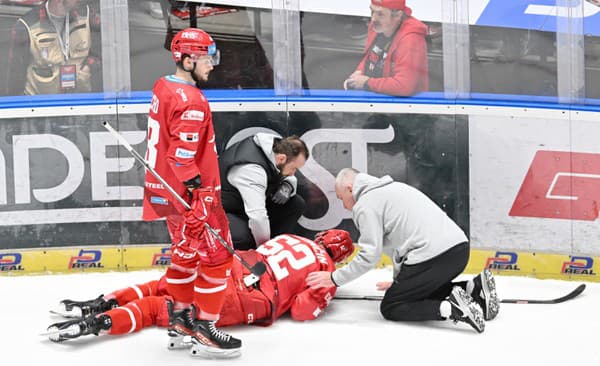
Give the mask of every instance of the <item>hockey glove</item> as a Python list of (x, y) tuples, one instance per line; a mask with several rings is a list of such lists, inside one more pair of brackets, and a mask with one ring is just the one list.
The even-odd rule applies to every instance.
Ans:
[(315, 242), (320, 245), (323, 246), (334, 262), (339, 263), (349, 257), (354, 252), (354, 246), (351, 237), (347, 231), (338, 229), (334, 229), (320, 232), (315, 235)]
[(286, 203), (290, 198), (292, 194), (293, 190), (292, 184), (284, 180), (280, 184), (278, 188), (273, 194), (271, 200), (276, 204), (282, 205)]
[(216, 202), (216, 198), (211, 186), (207, 188), (197, 188), (192, 191), (192, 198), (191, 209), (183, 213), (185, 224), (185, 233), (193, 235), (195, 238), (199, 238), (205, 228), (205, 224)]

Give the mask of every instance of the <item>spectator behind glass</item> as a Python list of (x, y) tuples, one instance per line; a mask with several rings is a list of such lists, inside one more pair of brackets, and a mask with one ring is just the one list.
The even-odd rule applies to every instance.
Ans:
[(92, 74), (100, 72), (97, 57), (92, 56), (92, 30), (98, 30), (100, 24), (98, 15), (92, 13), (89, 6), (80, 4), (81, 0), (46, 0), (18, 19), (11, 33), (11, 48), (9, 52), (7, 95), (22, 95), (51, 94), (92, 91)]
[(428, 80), (429, 76), (427, 54), (426, 37), (428, 30), (425, 24), (411, 16), (412, 10), (406, 6), (405, 0), (371, 0), (371, 20), (369, 27), (364, 57), (356, 69), (344, 82), (344, 89), (362, 89), (384, 94), (399, 96), (410, 96), (420, 92), (428, 90)]

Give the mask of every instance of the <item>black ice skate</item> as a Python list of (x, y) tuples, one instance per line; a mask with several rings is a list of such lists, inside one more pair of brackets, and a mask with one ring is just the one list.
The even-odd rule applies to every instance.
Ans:
[(491, 320), (495, 318), (499, 312), (500, 302), (497, 295), (495, 280), (490, 270), (489, 269), (485, 269), (473, 279), (474, 286), (470, 294), (475, 302), (479, 304), (483, 311), (485, 321), (486, 320)]
[(217, 329), (213, 321), (202, 320), (196, 319), (196, 310), (194, 306), (180, 311), (173, 311), (173, 304), (167, 300), (170, 322), (168, 331), (169, 337), (168, 349), (176, 349), (192, 347), (191, 352), (192, 356), (207, 358), (233, 358), (241, 355), (241, 341)]
[(472, 326), (477, 332), (481, 333), (484, 331), (485, 325), (483, 317), (483, 312), (480, 307), (462, 288), (455, 286), (447, 299), (452, 306), (450, 318), (456, 322), (462, 321)]
[(177, 311), (174, 311), (172, 302), (167, 299), (167, 304), (169, 316), (169, 325), (168, 332), (169, 338), (168, 349), (175, 349), (188, 348), (192, 346), (191, 339), (193, 333), (195, 314), (195, 308), (190, 308)]
[(242, 344), (241, 340), (235, 338), (228, 334), (223, 332), (216, 328), (214, 321), (204, 320), (196, 320), (196, 325), (194, 334), (192, 337), (192, 346), (191, 353), (193, 357), (212, 358), (233, 358), (241, 356), (241, 348)]
[(91, 334), (98, 335), (100, 331), (110, 329), (112, 325), (112, 319), (107, 315), (103, 314), (98, 316), (91, 316), (84, 319), (75, 319), (57, 323), (51, 325), (47, 328), (47, 332), (46, 334), (51, 341), (56, 342), (62, 342), (69, 339), (73, 339), (82, 336)]
[(118, 307), (118, 302), (114, 299), (106, 301), (101, 294), (98, 298), (92, 300), (84, 301), (62, 300), (59, 304), (57, 308), (53, 313), (69, 318), (86, 318), (89, 316), (100, 314), (114, 308)]

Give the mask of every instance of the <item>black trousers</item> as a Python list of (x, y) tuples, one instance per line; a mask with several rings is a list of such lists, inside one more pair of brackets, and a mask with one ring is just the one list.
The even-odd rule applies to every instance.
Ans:
[(439, 311), (441, 301), (449, 295), (454, 286), (459, 286), (466, 290), (466, 281), (454, 282), (451, 281), (464, 271), (469, 259), (470, 247), (468, 242), (464, 242), (453, 247), (441, 254), (427, 261), (412, 265), (403, 265), (392, 285), (386, 292), (380, 306), (381, 313), (387, 320), (402, 321), (444, 320)]
[[(285, 204), (281, 205), (276, 204), (267, 199), (266, 207), (270, 224), (271, 238), (277, 235), (285, 233), (294, 233), (298, 221), (304, 210), (305, 205), (305, 201), (300, 195), (293, 195)], [(232, 241), (235, 249), (242, 250), (255, 249), (257, 245), (248, 225), (248, 217), (244, 214), (226, 213), (229, 220)]]

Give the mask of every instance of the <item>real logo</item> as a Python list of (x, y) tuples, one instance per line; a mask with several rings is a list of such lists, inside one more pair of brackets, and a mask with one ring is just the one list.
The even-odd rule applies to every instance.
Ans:
[(70, 269), (81, 269), (100, 268), (104, 268), (104, 265), (100, 261), (102, 254), (101, 250), (89, 250), (81, 249), (78, 255), (71, 257), (68, 267)]
[(0, 255), (0, 272), (25, 271), (21, 263), (22, 259), (22, 255), (19, 253), (5, 253)]
[(486, 262), (485, 268), (493, 270), (512, 271), (521, 271), (517, 264), (518, 258), (517, 253), (511, 252), (496, 252), (494, 257), (488, 258)]
[(593, 265), (594, 261), (592, 257), (571, 256), (569, 261), (563, 262), (562, 266), (561, 273), (565, 274), (588, 275), (597, 275), (593, 270)]

